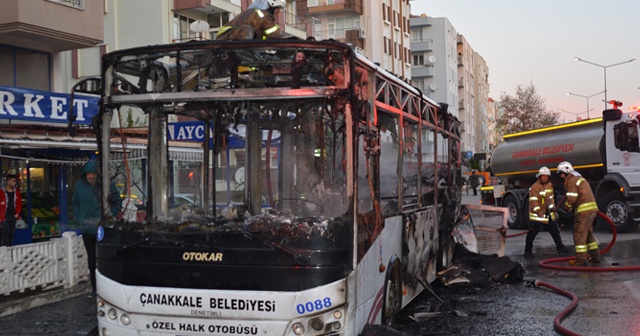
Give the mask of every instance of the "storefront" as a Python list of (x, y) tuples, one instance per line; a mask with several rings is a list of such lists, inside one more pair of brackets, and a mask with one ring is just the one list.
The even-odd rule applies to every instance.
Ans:
[[(0, 86), (0, 119), (4, 119), (0, 125), (0, 170), (3, 179), (8, 174), (17, 174), (20, 191), (23, 197), (22, 219), (17, 224), (15, 244), (29, 243), (34, 240), (59, 235), (67, 220), (67, 207), (69, 196), (69, 178), (78, 175), (83, 165), (96, 151), (95, 143), (90, 134), (75, 138), (68, 136), (66, 125), (70, 99), (68, 94), (56, 93), (12, 87)], [(81, 96), (74, 100), (74, 107), (77, 114), (75, 125), (87, 129), (92, 117), (97, 115), (98, 97)]]
[[(18, 174), (19, 187), (23, 198), (22, 220), (18, 222), (14, 244), (23, 244), (59, 236), (66, 228), (72, 216), (70, 206), (75, 183), (81, 176), (85, 163), (96, 156), (97, 145), (94, 131), (88, 127), (90, 121), (97, 113), (98, 97), (76, 96), (74, 104), (77, 117), (75, 124), (77, 134), (73, 137), (68, 134), (67, 115), (69, 95), (49, 92), (0, 86), (0, 169), (3, 185), (6, 174)], [(125, 138), (128, 151), (126, 156), (130, 165), (129, 170), (134, 172), (128, 176), (132, 183), (128, 194), (141, 206), (145, 201), (146, 142), (132, 135)], [(201, 145), (195, 142), (171, 141), (169, 159), (174, 162), (176, 179), (184, 171), (199, 170), (203, 157)], [(126, 197), (127, 176), (122, 165), (116, 165), (109, 173), (124, 197)], [(115, 134), (111, 141), (112, 155), (116, 162), (124, 159), (120, 136)]]

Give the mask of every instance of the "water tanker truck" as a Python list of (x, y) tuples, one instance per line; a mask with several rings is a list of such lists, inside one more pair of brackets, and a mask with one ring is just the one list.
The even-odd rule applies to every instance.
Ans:
[[(482, 204), (508, 207), (508, 227), (515, 229), (526, 229), (528, 218), (528, 189), (535, 182), (538, 169), (542, 166), (547, 166), (552, 172), (551, 180), (556, 191), (555, 199), (558, 203), (564, 195), (563, 181), (556, 172), (557, 165), (563, 161), (570, 161), (576, 170), (589, 181), (595, 196), (600, 211), (612, 219), (618, 232), (634, 232), (640, 223), (640, 148), (638, 140), (640, 112), (636, 109), (625, 112), (617, 108), (603, 111), (602, 117), (548, 127), (503, 136), (504, 142), (498, 145), (492, 154), (490, 163), (492, 171), (499, 180), (499, 184), (481, 188)], [(599, 216), (596, 225), (608, 226)]]

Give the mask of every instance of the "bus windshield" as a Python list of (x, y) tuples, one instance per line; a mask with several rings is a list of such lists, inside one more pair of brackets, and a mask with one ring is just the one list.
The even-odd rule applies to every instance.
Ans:
[[(353, 97), (346, 89), (349, 74), (345, 69), (348, 48), (332, 43), (283, 43), (279, 45), (260, 43), (251, 48), (228, 42), (223, 48), (213, 43), (182, 44), (179, 48), (157, 50), (151, 47), (111, 53), (103, 58), (104, 84), (102, 135), (122, 160), (102, 159), (117, 183), (131, 189), (126, 194), (135, 194), (138, 207), (118, 221), (104, 221), (105, 238), (100, 248), (109, 256), (130, 256), (129, 250), (175, 247), (177, 242), (182, 248), (221, 251), (227, 248), (253, 249), (256, 253), (275, 252), (277, 257), (233, 260), (244, 265), (256, 263), (293, 266), (298, 265), (328, 266), (333, 271), (316, 281), (335, 281), (353, 266), (353, 188), (348, 187), (353, 178), (352, 132), (348, 104)], [(123, 126), (123, 120), (146, 119), (149, 127), (138, 136), (113, 136), (130, 132)], [(158, 279), (141, 279), (141, 275), (126, 282), (133, 284), (160, 284)], [(138, 142), (146, 145), (146, 152), (139, 157), (128, 147)], [(179, 155), (184, 146), (200, 153), (193, 158)], [(265, 288), (253, 282), (239, 285), (233, 288)], [(202, 133), (194, 149), (192, 139), (184, 134)], [(220, 284), (195, 283), (191, 286), (221, 288)], [(114, 276), (106, 265), (101, 272)]]

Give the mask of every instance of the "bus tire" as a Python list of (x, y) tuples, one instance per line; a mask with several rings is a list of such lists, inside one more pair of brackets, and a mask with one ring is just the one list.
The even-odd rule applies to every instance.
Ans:
[(389, 262), (385, 275), (384, 295), (383, 299), (382, 316), (382, 325), (392, 326), (396, 325), (398, 315), (402, 307), (402, 266), (399, 258), (394, 255)]
[(438, 272), (448, 268), (452, 264), (455, 247), (455, 241), (451, 233), (445, 233), (440, 235), (439, 240), (438, 257), (436, 261), (436, 271)]
[(507, 195), (502, 205), (507, 208), (507, 221), (509, 229), (526, 229), (526, 223), (523, 219), (523, 215), (515, 196), (511, 195)]
[[(600, 211), (609, 217), (614, 224), (618, 233), (629, 233), (635, 231), (640, 223), (633, 220), (633, 217), (631, 212), (627, 205), (621, 192), (617, 190), (613, 190), (604, 195), (598, 203), (598, 207)], [(596, 226), (607, 228), (605, 229), (611, 231), (611, 227), (604, 219), (597, 215), (596, 222)]]

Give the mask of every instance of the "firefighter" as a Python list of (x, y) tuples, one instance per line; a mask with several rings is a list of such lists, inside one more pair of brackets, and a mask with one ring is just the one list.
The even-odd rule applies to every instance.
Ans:
[(276, 18), (275, 13), (278, 8), (285, 9), (286, 5), (285, 0), (257, 0), (248, 7), (249, 8), (241, 13), (224, 26), (221, 27), (217, 34), (216, 40), (245, 40), (256, 39), (277, 38), (281, 37), (281, 30), (279, 26), (276, 22)]
[(564, 180), (564, 184), (566, 191), (566, 201), (562, 208), (563, 213), (575, 212), (574, 225), (574, 240), (576, 255), (576, 259), (568, 261), (571, 266), (580, 266), (585, 265), (589, 262), (596, 263), (600, 262), (600, 253), (599, 248), (593, 233), (593, 223), (596, 217), (598, 210), (594, 195), (588, 181), (575, 171), (571, 163), (565, 161), (558, 164), (557, 171)]
[(550, 180), (550, 171), (548, 167), (542, 166), (536, 176), (537, 180), (529, 189), (529, 230), (526, 237), (525, 250), (525, 258), (533, 258), (532, 247), (535, 238), (539, 232), (541, 225), (545, 225), (555, 244), (558, 254), (568, 254), (572, 251), (563, 245), (556, 219), (558, 217), (555, 205), (553, 191), (553, 186)]

